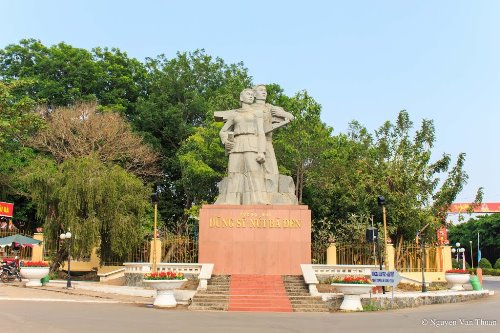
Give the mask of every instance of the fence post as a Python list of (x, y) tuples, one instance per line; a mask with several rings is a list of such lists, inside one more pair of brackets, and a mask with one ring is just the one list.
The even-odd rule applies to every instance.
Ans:
[[(156, 265), (158, 265), (161, 261), (162, 254), (161, 252), (162, 246), (162, 242), (160, 238), (157, 238), (156, 241)], [(154, 255), (153, 256), (154, 249), (154, 244), (155, 244), (154, 240), (151, 240), (150, 243), (150, 252), (149, 261), (151, 264), (152, 266)]]
[(336, 244), (334, 243), (330, 243), (329, 247), (327, 249), (327, 265), (336, 265), (337, 263), (337, 253)]
[(390, 243), (388, 243), (386, 247), (387, 251), (387, 256), (386, 254), (388, 270), (394, 270), (395, 268), (395, 254), (394, 245)]
[(33, 239), (38, 240), (39, 240), (42, 242), (38, 245), (34, 245), (32, 249), (32, 256), (31, 260), (34, 261), (38, 262), (39, 261), (43, 261), (43, 251), (44, 247), (43, 238), (43, 233), (34, 233), (33, 238)]
[(442, 246), (442, 255), (443, 267), (443, 271), (445, 272), (452, 269), (452, 261), (451, 250), (451, 246)]

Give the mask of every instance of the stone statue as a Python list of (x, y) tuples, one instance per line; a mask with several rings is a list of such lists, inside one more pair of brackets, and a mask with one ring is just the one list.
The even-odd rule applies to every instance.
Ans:
[(279, 107), (266, 103), (267, 93), (265, 85), (259, 85), (251, 89), (244, 89), (240, 95), (241, 109), (215, 112), (215, 120), (226, 121), (220, 132), (220, 138), (225, 147), (226, 153), (229, 157), (228, 170), (228, 176), (219, 183), (219, 196), (215, 204), (230, 204), (239, 205), (262, 204), (298, 204), (297, 199), (294, 193), (295, 187), (291, 177), (279, 174), (277, 163), (272, 142), (272, 131), (290, 122), (294, 117)]

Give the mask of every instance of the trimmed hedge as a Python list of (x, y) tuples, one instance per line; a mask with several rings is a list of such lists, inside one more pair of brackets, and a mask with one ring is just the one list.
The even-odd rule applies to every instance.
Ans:
[(482, 258), (479, 262), (478, 266), (481, 268), (486, 269), (484, 268), (488, 269), (492, 269), (493, 268), (490, 262), (487, 258)]
[(495, 265), (494, 266), (495, 269), (500, 269), (500, 259), (499, 257), (496, 261)]
[[(482, 274), (484, 275), (499, 276), (500, 276), (500, 269), (488, 268), (483, 268), (482, 270)], [(472, 269), (469, 269), (469, 273), (475, 275), (476, 273), (476, 268)]]

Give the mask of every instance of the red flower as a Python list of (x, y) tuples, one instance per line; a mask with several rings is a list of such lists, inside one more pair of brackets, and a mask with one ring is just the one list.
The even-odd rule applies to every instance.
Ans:
[(180, 273), (168, 271), (167, 272), (163, 271), (162, 272), (158, 272), (150, 273), (144, 275), (144, 280), (182, 280), (185, 278), (183, 273)]
[(448, 273), (463, 274), (469, 274), (469, 271), (468, 270), (456, 269), (451, 269), (453, 270), (448, 270), (444, 273)]
[(332, 279), (332, 283), (336, 283), (353, 284), (369, 284), (371, 283), (370, 279), (367, 278), (363, 276), (346, 276), (344, 277), (336, 277)]
[(20, 264), (21, 267), (48, 267), (49, 265), (48, 263), (41, 261), (36, 262), (32, 261), (22, 261)]

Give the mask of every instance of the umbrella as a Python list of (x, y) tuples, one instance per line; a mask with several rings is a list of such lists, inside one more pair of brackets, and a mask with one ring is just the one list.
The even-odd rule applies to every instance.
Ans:
[(41, 243), (41, 241), (39, 240), (33, 239), (33, 238), (18, 234), (14, 234), (16, 235), (7, 236), (7, 237), (0, 238), (0, 246), (3, 247), (7, 246), (11, 246), (14, 244), (12, 243), (17, 243), (23, 246), (28, 246), (37, 245)]

